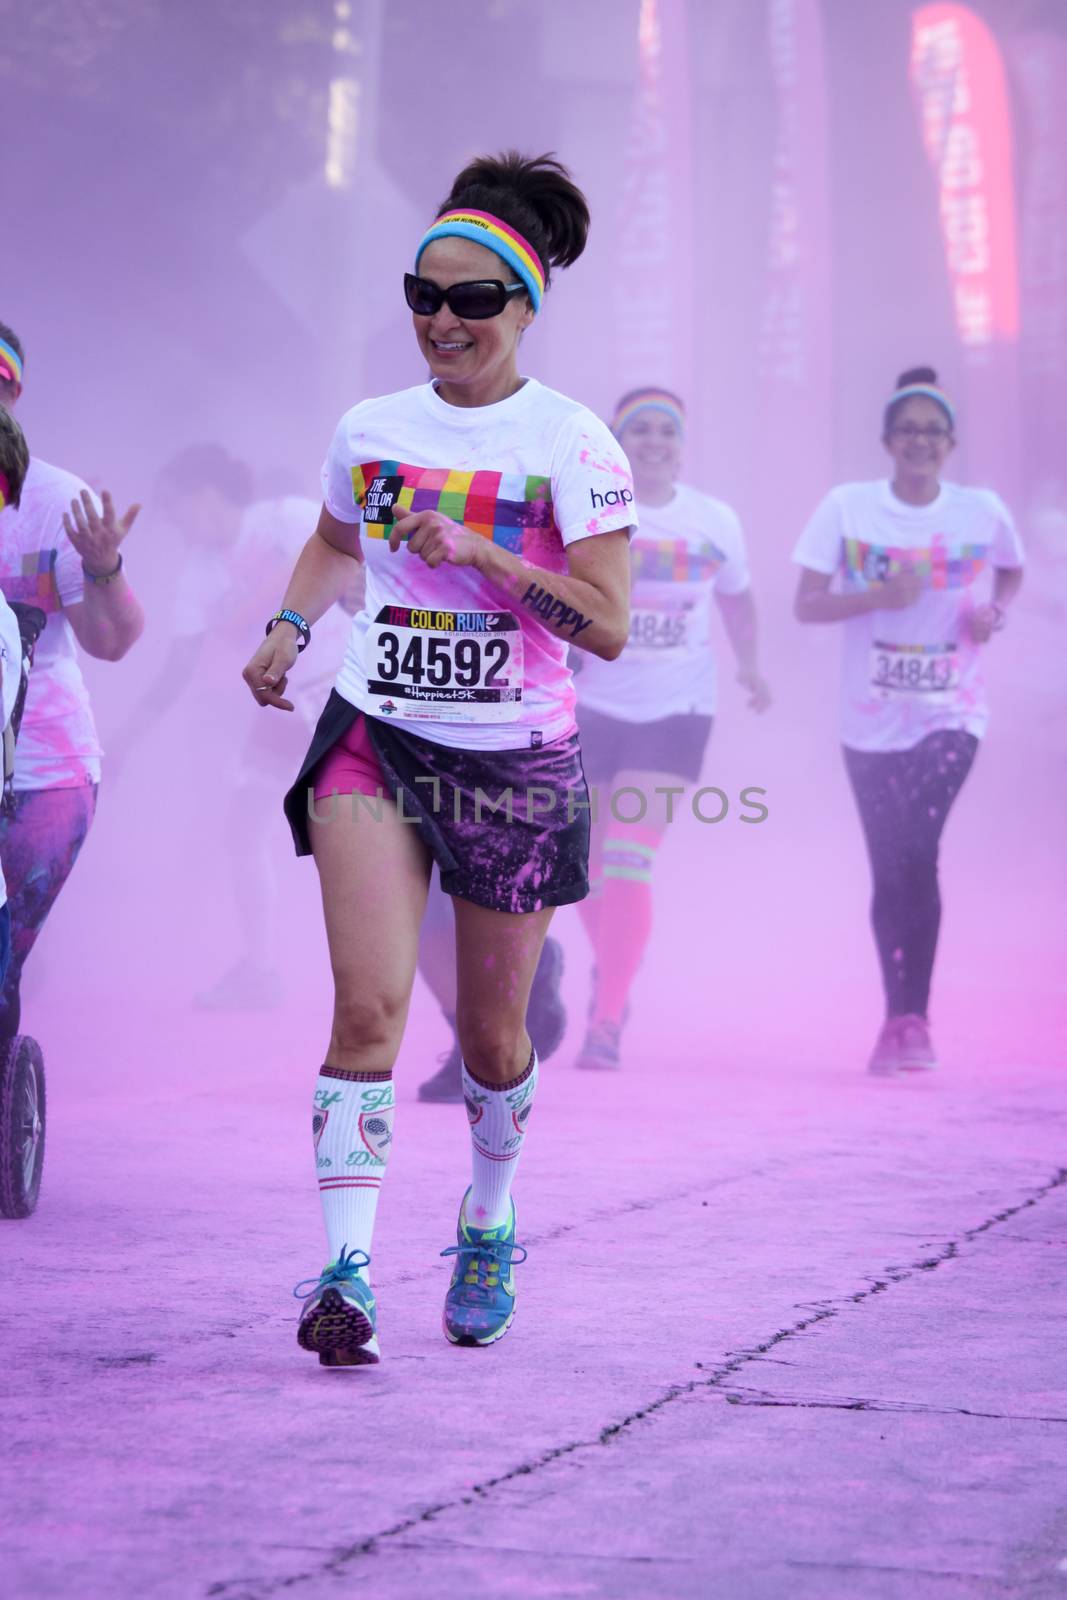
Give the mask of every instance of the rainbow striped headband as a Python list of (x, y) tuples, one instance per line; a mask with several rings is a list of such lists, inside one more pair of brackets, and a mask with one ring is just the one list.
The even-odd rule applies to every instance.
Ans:
[(955, 408), (945, 393), (934, 385), (915, 383), (897, 390), (890, 398), (889, 407), (895, 406), (898, 402), (914, 396), (922, 396), (930, 398), (939, 404), (945, 410), (950, 422), (954, 427), (956, 420)]
[(539, 257), (532, 247), (521, 235), (500, 219), (481, 210), (456, 209), (443, 214), (425, 234), (416, 252), (415, 271), (426, 247), (435, 239), (450, 236), (468, 238), (493, 251), (512, 268), (527, 289), (534, 311), (538, 311), (542, 302), (545, 286), (545, 273)]
[(13, 381), (20, 384), (22, 380), (23, 365), (21, 360), (14, 348), (0, 337), (0, 366), (5, 366), (10, 370)]
[(638, 413), (647, 409), (657, 410), (669, 416), (680, 434), (684, 434), (685, 428), (684, 414), (678, 398), (667, 391), (656, 388), (650, 388), (629, 394), (619, 403), (611, 424), (611, 431), (617, 438)]

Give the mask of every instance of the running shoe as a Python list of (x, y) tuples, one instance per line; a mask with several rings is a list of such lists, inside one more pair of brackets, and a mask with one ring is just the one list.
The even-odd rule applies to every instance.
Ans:
[[(587, 1011), (587, 1023), (591, 1024), (596, 1013), (599, 998), (598, 993), (598, 970), (595, 966), (591, 969), (590, 978), (590, 987)], [(624, 1027), (630, 1015), (631, 1008), (629, 998), (622, 1009), (620, 1025)]]
[(606, 1020), (589, 1026), (581, 1052), (575, 1064), (579, 1070), (612, 1071), (621, 1069), (621, 1025)]
[(898, 1018), (887, 1018), (882, 1027), (868, 1062), (867, 1070), (870, 1074), (878, 1076), (894, 1076), (900, 1071), (900, 1062), (898, 1044)]
[(466, 1211), (470, 1193), (468, 1189), (461, 1206), (457, 1230), (457, 1244), (441, 1251), (443, 1257), (456, 1256), (452, 1279), (446, 1295), (443, 1320), (444, 1334), (454, 1345), (485, 1346), (502, 1338), (512, 1323), (515, 1311), (514, 1266), (526, 1259), (527, 1249), (515, 1242), (516, 1216), (514, 1202), (510, 1201), (510, 1216), (507, 1222), (491, 1229), (478, 1229), (467, 1222)]
[(462, 1074), (462, 1056), (459, 1040), (455, 1037), (451, 1049), (439, 1056), (440, 1068), (418, 1087), (418, 1099), (425, 1102), (448, 1103), (463, 1103)]
[(875, 1076), (895, 1076), (903, 1072), (935, 1071), (939, 1065), (931, 1043), (928, 1025), (924, 1018), (916, 1014), (906, 1014), (888, 1018), (882, 1028), (868, 1063), (868, 1071)]
[(564, 1038), (568, 1017), (559, 991), (564, 965), (563, 948), (557, 940), (548, 937), (545, 941), (532, 984), (526, 1019), (526, 1026), (539, 1059), (543, 1062), (556, 1052)]
[(939, 1063), (931, 1041), (927, 1020), (918, 1014), (906, 1014), (897, 1018), (898, 1055), (900, 1070), (907, 1072), (937, 1071)]
[(380, 1355), (376, 1332), (376, 1302), (368, 1284), (358, 1274), (370, 1265), (370, 1258), (363, 1250), (343, 1250), (338, 1260), (326, 1266), (318, 1279), (306, 1280), (295, 1287), (293, 1295), (305, 1302), (298, 1325), (298, 1342), (302, 1348), (319, 1355), (320, 1365), (336, 1367), (378, 1363)]

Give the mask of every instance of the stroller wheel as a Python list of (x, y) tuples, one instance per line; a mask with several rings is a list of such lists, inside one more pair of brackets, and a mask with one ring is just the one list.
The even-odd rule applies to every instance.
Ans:
[(0, 1057), (0, 1215), (10, 1218), (26, 1218), (35, 1210), (40, 1188), (44, 1154), (46, 1117), (45, 1077), (43, 1057), (37, 1040), (18, 1034)]

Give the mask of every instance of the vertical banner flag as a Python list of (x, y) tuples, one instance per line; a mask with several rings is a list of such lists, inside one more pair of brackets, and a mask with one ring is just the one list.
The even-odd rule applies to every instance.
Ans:
[(1010, 44), (1011, 56), (1022, 98), (1026, 124), (1026, 159), (1021, 201), (1021, 264), (1022, 319), (1021, 352), (1026, 482), (1039, 501), (1045, 497), (1062, 512), (1067, 510), (1067, 35), (1034, 29), (1019, 33)]
[(1010, 496), (1018, 490), (1020, 429), (1018, 398), (1019, 294), (1011, 114), (1001, 51), (985, 23), (969, 7), (954, 2), (919, 6), (913, 16), (911, 76), (926, 151), (937, 184), (946, 267), (952, 291), (956, 328), (963, 356), (961, 423), (972, 473)]
[(789, 454), (783, 477), (794, 487), (797, 508), (810, 507), (823, 493), (831, 475), (832, 390), (829, 235), (828, 109), (820, 0), (767, 0), (768, 43), (776, 116), (770, 199), (766, 288), (758, 356), (761, 431)]
[(692, 173), (691, 74), (687, 47), (686, 0), (640, 0), (638, 23), (638, 81), (624, 169), (618, 252), (615, 265), (616, 325), (623, 331), (616, 359), (618, 393), (650, 384), (661, 384), (692, 401), (694, 375), (694, 196)]

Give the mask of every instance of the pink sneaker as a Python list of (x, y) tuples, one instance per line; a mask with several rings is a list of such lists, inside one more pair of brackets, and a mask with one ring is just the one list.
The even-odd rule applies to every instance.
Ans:
[(892, 1017), (887, 1019), (883, 1025), (868, 1062), (867, 1072), (877, 1076), (892, 1076), (898, 1074), (902, 1066), (898, 1038), (900, 1018)]
[(931, 1041), (927, 1020), (916, 1014), (908, 1014), (896, 1018), (900, 1071), (923, 1072), (937, 1070), (939, 1063)]

